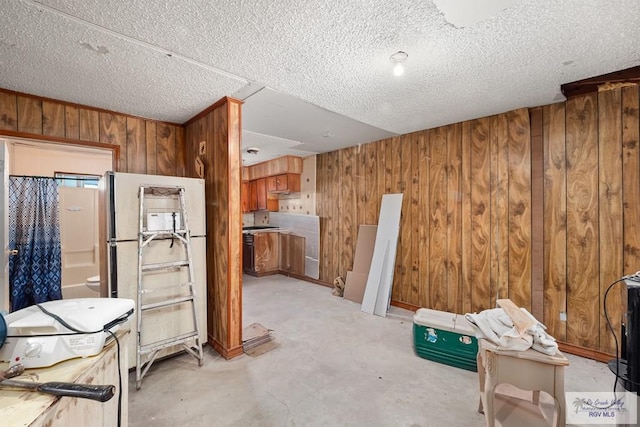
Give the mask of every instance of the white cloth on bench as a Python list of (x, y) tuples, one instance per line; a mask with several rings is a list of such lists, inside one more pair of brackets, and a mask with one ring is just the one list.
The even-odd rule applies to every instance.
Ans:
[(486, 339), (499, 346), (499, 349), (504, 350), (524, 351), (531, 348), (545, 354), (551, 355), (555, 355), (558, 350), (558, 346), (556, 340), (545, 331), (546, 327), (538, 321), (525, 308), (520, 308), (524, 313), (536, 322), (534, 327), (530, 328), (524, 333), (520, 334), (514, 325), (511, 319), (502, 308), (496, 308), (483, 311), (479, 313), (468, 313), (464, 316), (476, 330), (476, 337)]

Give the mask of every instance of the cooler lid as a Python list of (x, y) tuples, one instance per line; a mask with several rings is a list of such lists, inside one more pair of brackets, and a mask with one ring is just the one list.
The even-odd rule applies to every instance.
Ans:
[(476, 334), (476, 329), (472, 325), (465, 317), (465, 316), (461, 314), (457, 314), (455, 321), (455, 329), (457, 333), (466, 335), (475, 336)]
[(451, 332), (455, 332), (455, 322), (456, 314), (452, 313), (429, 309), (421, 308), (416, 313), (413, 318), (414, 323), (423, 326), (433, 327)]
[(465, 335), (475, 336), (475, 328), (465, 319), (464, 315), (436, 310), (421, 308), (416, 313), (413, 318), (414, 323), (423, 326), (433, 327), (436, 328)]

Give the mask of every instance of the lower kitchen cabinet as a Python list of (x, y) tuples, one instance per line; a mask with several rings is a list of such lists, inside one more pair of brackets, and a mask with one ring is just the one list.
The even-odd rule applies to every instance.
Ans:
[(279, 268), (282, 273), (287, 274), (291, 274), (300, 276), (304, 276), (305, 272), (305, 249), (306, 239), (303, 237), (288, 233), (280, 233), (280, 263)]
[(279, 233), (265, 231), (263, 232), (254, 233), (254, 274), (259, 275), (277, 273), (279, 269)]
[(260, 231), (243, 235), (243, 271), (255, 276), (259, 276), (278, 273), (289, 274), (296, 276), (304, 276), (305, 272), (305, 245), (307, 240), (303, 237), (286, 232), (270, 231)]

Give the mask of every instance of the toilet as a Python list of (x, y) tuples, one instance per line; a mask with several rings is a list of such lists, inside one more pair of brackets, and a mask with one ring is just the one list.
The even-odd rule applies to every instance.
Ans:
[(100, 277), (101, 276), (98, 275), (87, 278), (85, 283), (88, 288), (97, 293), (101, 292), (100, 291)]

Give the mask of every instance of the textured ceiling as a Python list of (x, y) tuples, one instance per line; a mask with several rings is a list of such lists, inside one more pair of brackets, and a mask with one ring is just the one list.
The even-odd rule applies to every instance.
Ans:
[[(277, 0), (233, 1), (105, 0), (0, 0), (0, 87), (181, 124), (223, 96), (231, 95), (245, 100), (243, 122), (247, 139), (269, 151), (270, 141), (281, 155), (293, 149), (301, 153), (321, 152), (385, 137), (494, 114), (517, 108), (547, 104), (563, 100), (560, 84), (640, 65), (640, 0), (519, 0), (406, 0), (402, 1), (352, 0), (315, 1)], [(393, 77), (390, 55), (399, 50), (409, 53), (405, 76)]]

